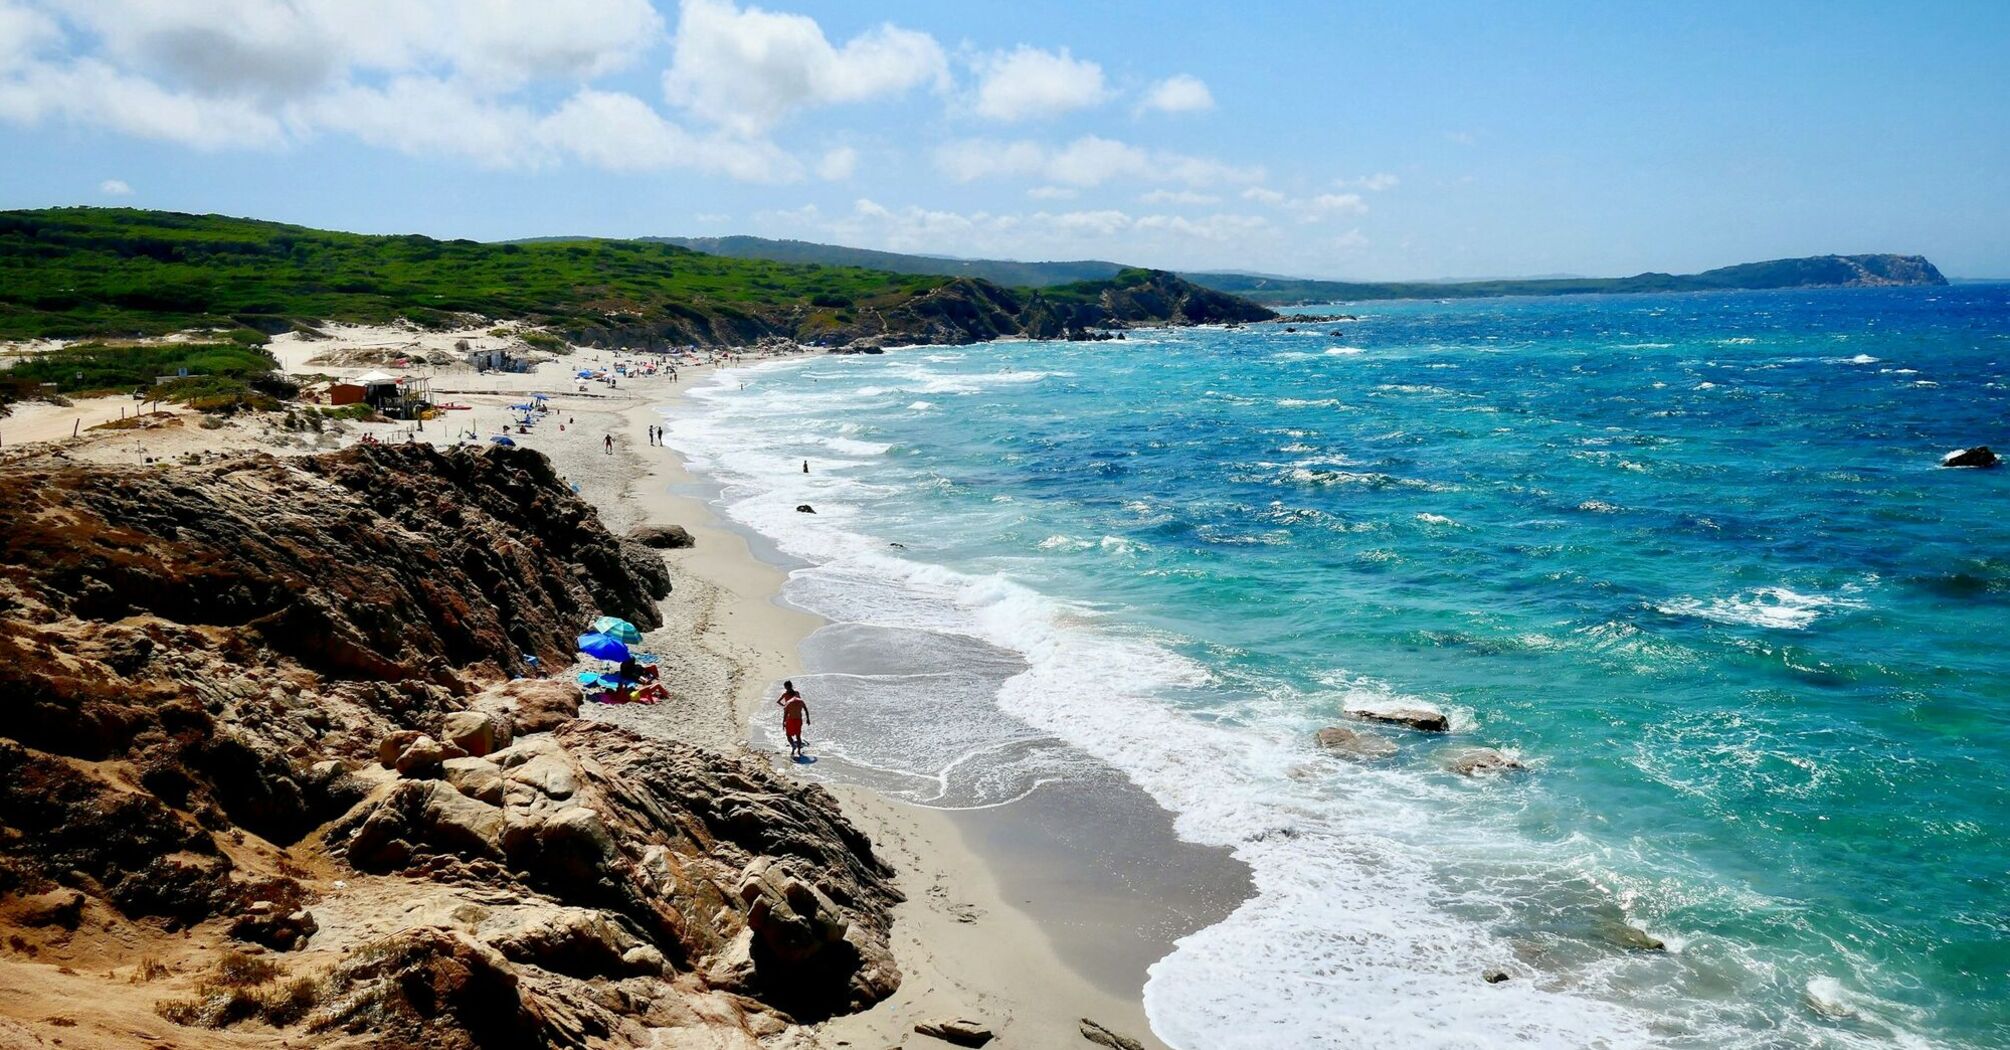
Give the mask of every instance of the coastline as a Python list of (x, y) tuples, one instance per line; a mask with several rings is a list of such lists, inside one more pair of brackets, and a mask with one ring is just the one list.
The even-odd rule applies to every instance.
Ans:
[[(899, 993), (871, 1010), (814, 1025), (815, 1036), (831, 1045), (899, 1043), (921, 1022), (968, 1016), (1018, 1045), (1063, 1046), (1081, 1042), (1080, 1021), (1087, 1018), (1152, 1048), (1165, 1046), (1152, 1032), (1141, 1001), (1147, 966), (1170, 951), (1176, 939), (1223, 917), (1247, 896), (1247, 873), (1224, 853), (1177, 840), (1169, 814), (1110, 769), (1103, 782), (1050, 785), (1015, 803), (980, 811), (940, 810), (909, 804), (855, 784), (827, 783), (843, 808), (893, 864), (908, 901), (896, 910), (895, 954), (904, 975)], [(803, 672), (801, 644), (827, 622), (780, 599), (787, 572), (759, 556), (746, 531), (724, 519), (708, 500), (692, 492), (703, 483), (673, 450), (637, 443), (646, 453), (615, 502), (617, 529), (646, 521), (684, 525), (695, 540), (691, 549), (668, 552), (674, 593), (664, 604), (667, 636), (696, 647), (724, 670), (681, 672), (726, 682), (735, 704), (728, 735), (698, 741), (722, 748), (747, 748), (747, 726), (765, 710), (779, 680)], [(622, 431), (632, 442), (712, 373), (689, 368), (675, 381), (642, 381), (633, 389), (651, 394), (621, 412)]]
[[(896, 908), (893, 949), (903, 977), (898, 993), (869, 1010), (797, 1029), (791, 1047), (902, 1045), (920, 1024), (968, 1017), (1015, 1046), (1082, 1046), (1084, 1018), (1147, 1047), (1164, 1048), (1147, 1019), (1142, 994), (1149, 966), (1173, 950), (1176, 939), (1219, 921), (1251, 895), (1247, 870), (1225, 852), (1178, 840), (1170, 814), (1115, 770), (1097, 763), (1098, 776), (1046, 785), (1011, 803), (976, 811), (931, 809), (849, 782), (822, 783), (893, 868), (907, 901)], [(580, 716), (761, 759), (786, 776), (792, 767), (750, 744), (749, 728), (766, 710), (781, 680), (807, 673), (801, 645), (828, 622), (780, 597), (789, 572), (755, 534), (725, 519), (679, 453), (646, 441), (646, 428), (686, 403), (686, 393), (726, 365), (683, 368), (678, 377), (634, 377), (614, 389), (576, 393), (560, 371), (610, 357), (590, 349), (530, 373), (475, 376), (462, 370), (433, 374), (434, 390), (473, 406), (417, 433), (400, 424), (359, 424), (303, 434), (251, 416), (210, 428), (189, 412), (167, 415), (143, 437), (103, 429), (69, 437), (75, 421), (114, 417), (126, 399), (102, 398), (31, 415), (39, 444), (8, 442), (9, 454), (135, 465), (263, 451), (281, 455), (338, 448), (365, 439), (457, 445), (463, 429), (492, 433), (506, 405), (533, 391), (553, 391), (551, 418), (516, 443), (543, 453), (616, 535), (644, 523), (683, 525), (693, 537), (692, 547), (664, 552), (673, 590), (659, 605), (664, 625), (646, 635), (643, 649), (662, 654), (670, 700), (655, 706), (585, 707)], [(311, 375), (309, 355), (327, 349), (281, 340), (273, 347), (286, 370)], [(385, 333), (358, 329), (349, 339), (382, 339)], [(616, 437), (612, 455), (603, 451), (602, 434)]]

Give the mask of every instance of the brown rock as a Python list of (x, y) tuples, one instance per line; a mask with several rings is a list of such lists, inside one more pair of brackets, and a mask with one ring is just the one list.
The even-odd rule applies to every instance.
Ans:
[(577, 683), (569, 679), (520, 679), (489, 689), (476, 698), (472, 706), (498, 721), (508, 720), (514, 736), (548, 732), (577, 717), (583, 696)]
[(1446, 715), (1434, 709), (1419, 707), (1396, 707), (1377, 709), (1354, 709), (1347, 712), (1349, 716), (1364, 720), (1402, 726), (1426, 732), (1449, 732), (1450, 724)]
[(629, 532), (627, 537), (650, 548), (661, 549), (680, 549), (693, 547), (693, 537), (683, 526), (667, 524), (653, 524), (634, 527)]
[(401, 776), (416, 778), (437, 776), (444, 761), (449, 757), (445, 747), (429, 736), (421, 735), (407, 745), (396, 758), (394, 765)]
[(1318, 747), (1344, 757), (1358, 760), (1371, 761), (1387, 757), (1396, 753), (1397, 748), (1394, 743), (1374, 734), (1337, 726), (1330, 726), (1320, 730), (1315, 737)]
[(478, 711), (460, 711), (447, 714), (441, 722), (442, 739), (457, 746), (470, 756), (481, 757), (509, 744), (507, 734), (491, 716)]
[(1143, 1050), (1142, 1044), (1136, 1040), (1118, 1033), (1088, 1018), (1081, 1018), (1079, 1024), (1081, 1035), (1089, 1042), (1116, 1050)]
[(468, 756), (444, 760), (442, 764), (442, 778), (462, 794), (488, 804), (500, 806), (504, 798), (504, 780), (500, 767), (485, 758)]
[(1522, 770), (1526, 768), (1520, 760), (1500, 750), (1489, 748), (1475, 748), (1458, 752), (1447, 757), (1446, 768), (1461, 775), (1472, 777), (1498, 774)]
[(389, 734), (379, 743), (377, 753), (379, 764), (385, 768), (394, 768), (400, 755), (414, 742), (426, 734), (414, 729), (400, 729)]
[(918, 1023), (913, 1027), (916, 1033), (945, 1041), (957, 1046), (968, 1047), (982, 1047), (994, 1039), (994, 1033), (983, 1023), (965, 1018)]

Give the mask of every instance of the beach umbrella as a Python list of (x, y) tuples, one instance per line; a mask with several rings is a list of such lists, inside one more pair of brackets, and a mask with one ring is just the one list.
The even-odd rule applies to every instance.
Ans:
[(595, 632), (604, 634), (626, 644), (633, 645), (641, 641), (641, 633), (633, 624), (625, 620), (613, 617), (603, 616), (594, 621), (591, 629)]
[(497, 435), (490, 439), (493, 444), (508, 446), (513, 446), (516, 444), (513, 439), (505, 435)]
[(581, 635), (577, 641), (578, 651), (593, 658), (616, 662), (625, 661), (629, 654), (627, 646), (618, 639), (602, 633), (595, 632)]

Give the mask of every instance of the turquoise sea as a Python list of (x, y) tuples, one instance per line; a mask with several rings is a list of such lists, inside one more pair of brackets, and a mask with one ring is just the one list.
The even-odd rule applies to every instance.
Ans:
[[(997, 805), (1094, 760), (1117, 767), (1175, 814), (1181, 836), (1231, 848), (1251, 866), (1256, 896), (1153, 967), (1145, 1001), (1157, 1032), (1176, 1047), (1533, 1046), (1815, 1047), (2010, 1046), (2010, 470), (1941, 470), (1941, 453), (1978, 442), (2010, 446), (2010, 285), (1360, 304), (1343, 323), (1136, 332), (1120, 343), (991, 343), (725, 370), (670, 420), (669, 442), (719, 486), (721, 511), (767, 538), (792, 571), (784, 596), (839, 623), (814, 682), (821, 775), (856, 777), (935, 806)], [(1401, 750), (1375, 764), (1322, 755), (1312, 735), (1353, 709), (1426, 702), (1451, 715), (1448, 737), (1381, 729)], [(1451, 753), (1478, 745), (1519, 755), (1525, 772), (1476, 780), (1443, 768)]]

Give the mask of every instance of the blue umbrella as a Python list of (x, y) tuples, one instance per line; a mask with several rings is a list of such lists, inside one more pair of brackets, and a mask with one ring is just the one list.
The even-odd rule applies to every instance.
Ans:
[(616, 662), (626, 661), (629, 653), (627, 646), (617, 639), (608, 635), (596, 632), (580, 635), (577, 641), (578, 651), (594, 658)]
[(626, 620), (608, 616), (604, 616), (595, 620), (591, 626), (592, 631), (603, 634), (629, 645), (638, 644), (641, 639), (641, 634), (635, 626)]
[(505, 446), (513, 446), (516, 444), (513, 439), (505, 435), (497, 435), (490, 439), (493, 444)]

